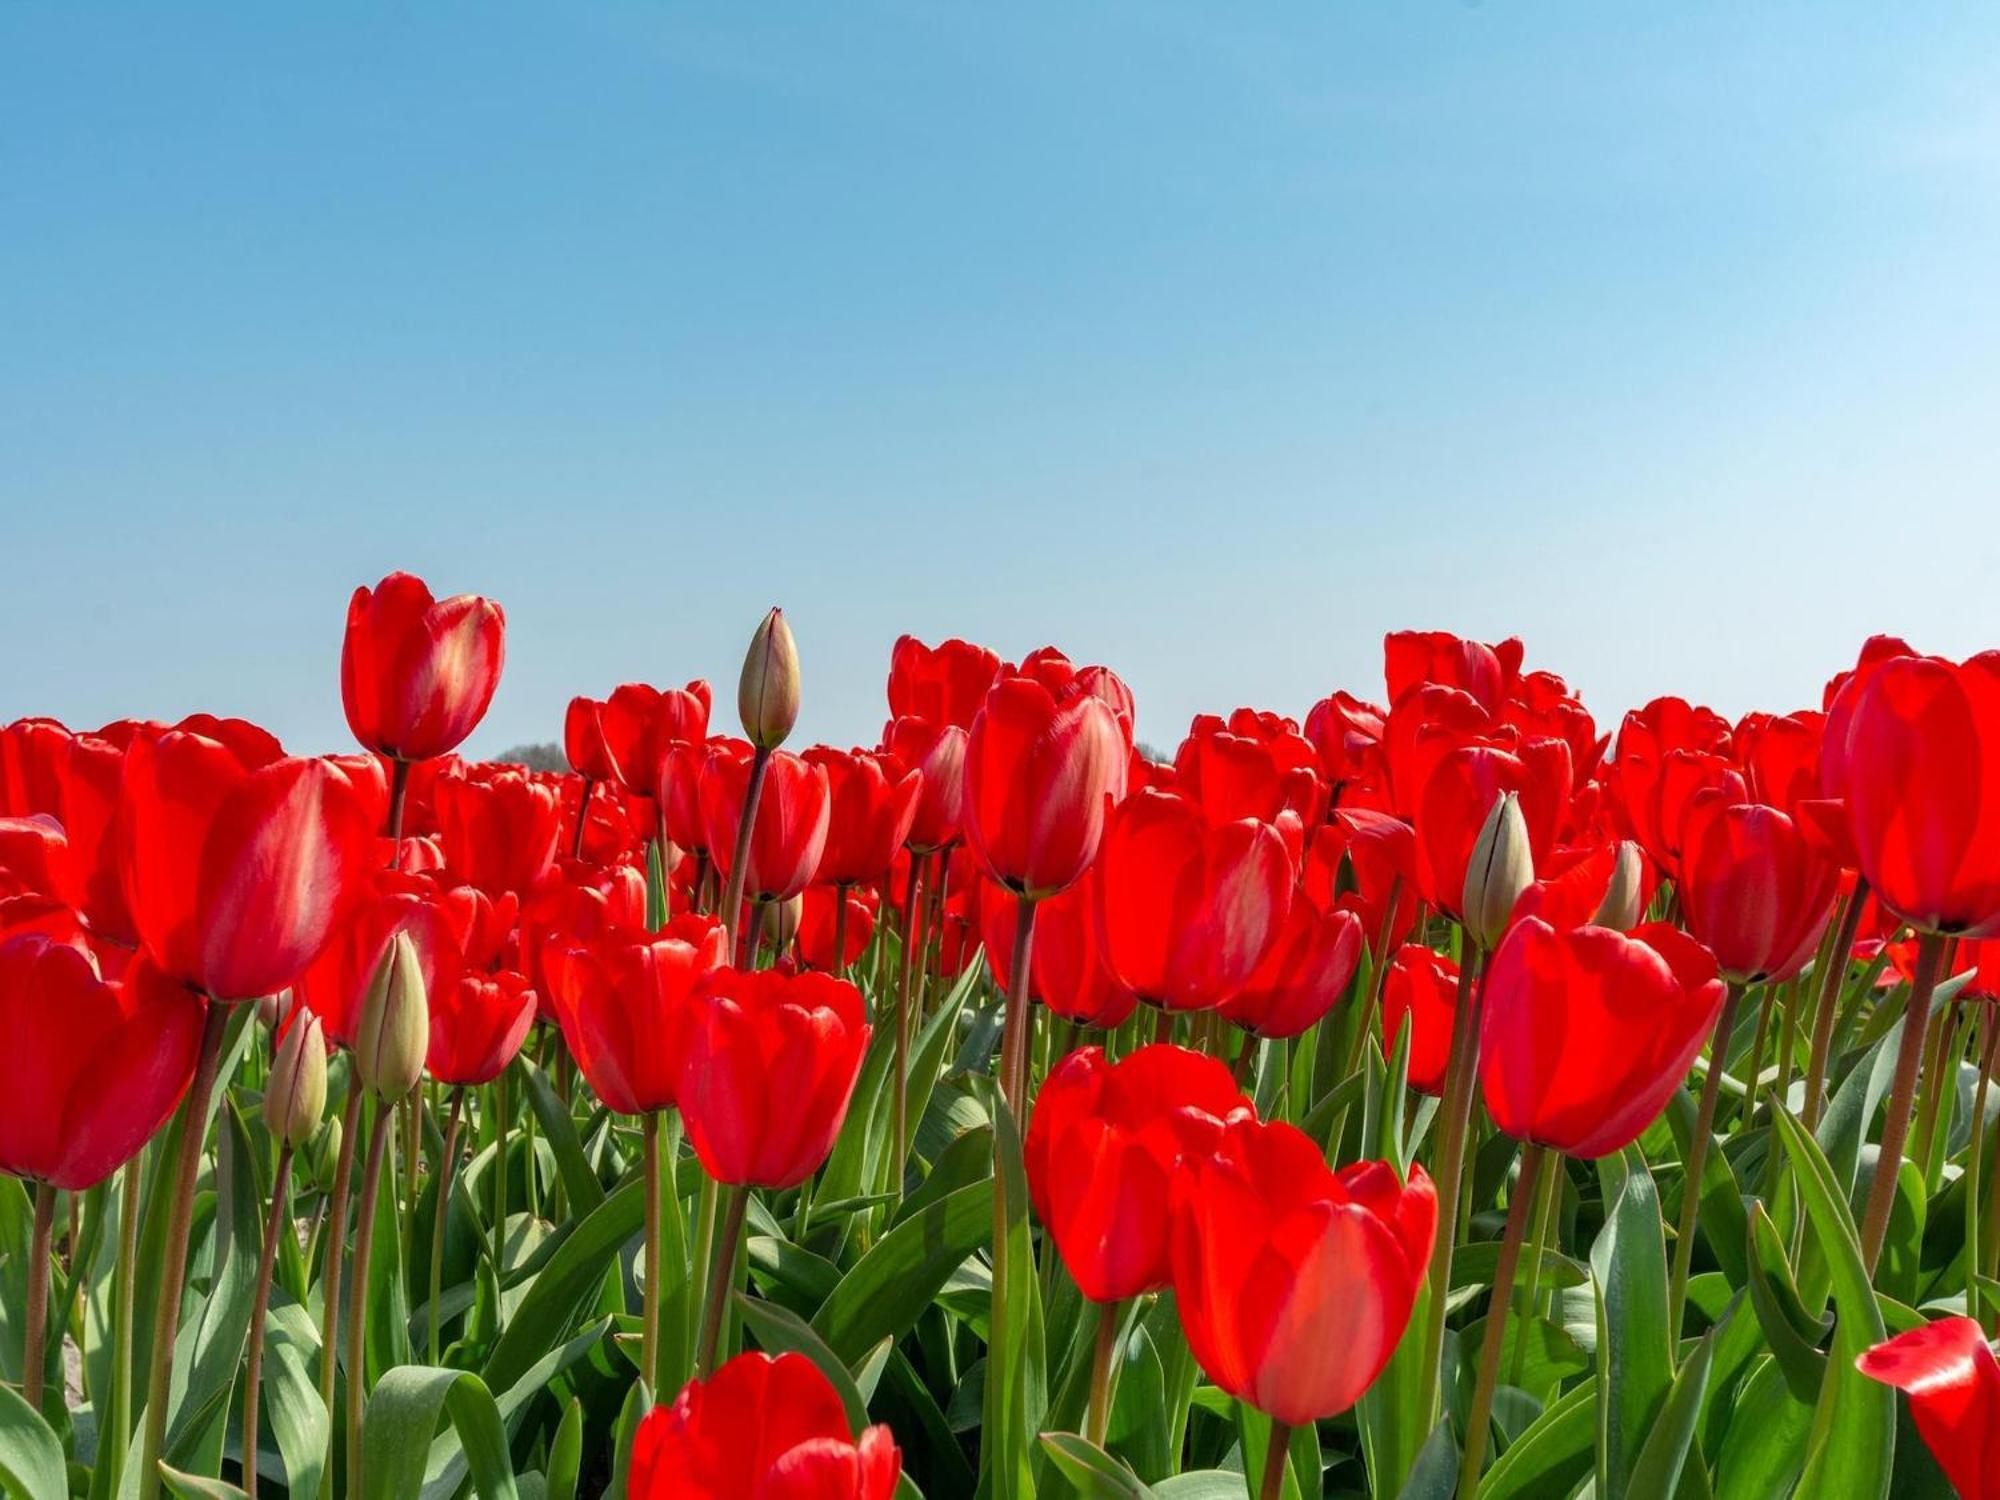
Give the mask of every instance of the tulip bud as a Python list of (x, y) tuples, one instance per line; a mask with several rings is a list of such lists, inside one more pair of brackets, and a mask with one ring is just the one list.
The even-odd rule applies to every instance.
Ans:
[(303, 1168), (305, 1182), (316, 1189), (329, 1193), (336, 1173), (343, 1139), (343, 1125), (338, 1111), (327, 1120), (324, 1129), (308, 1137), (299, 1151), (296, 1159)]
[(1613, 872), (1604, 897), (1592, 919), (1592, 924), (1622, 931), (1628, 930), (1639, 922), (1642, 891), (1642, 853), (1635, 841), (1625, 840), (1619, 844)]
[(796, 723), (800, 702), (800, 673), (795, 645), (780, 608), (770, 609), (754, 633), (743, 667), (739, 687), (739, 715), (747, 738), (760, 749), (770, 750), (782, 745)]
[(788, 950), (796, 938), (803, 908), (803, 894), (788, 899), (767, 903), (763, 911), (762, 938), (774, 953), (782, 954)]
[(295, 1007), (294, 995), (289, 988), (262, 997), (256, 1001), (259, 1019), (262, 1025), (274, 1032), (283, 1026)]
[(415, 946), (406, 932), (398, 932), (378, 967), (365, 998), (356, 1032), (355, 1063), (361, 1082), (391, 1103), (403, 1099), (420, 1079), (426, 1058), (429, 1028), (426, 982)]
[(1534, 880), (1533, 856), (1516, 792), (1504, 792), (1487, 814), (1468, 861), (1463, 900), (1464, 929), (1478, 949), (1490, 951), (1506, 930), (1516, 901)]
[(263, 1100), (263, 1115), (270, 1134), (296, 1148), (312, 1135), (321, 1122), (327, 1094), (327, 1060), (322, 1024), (318, 1016), (303, 1012), (286, 1032), (273, 1061)]

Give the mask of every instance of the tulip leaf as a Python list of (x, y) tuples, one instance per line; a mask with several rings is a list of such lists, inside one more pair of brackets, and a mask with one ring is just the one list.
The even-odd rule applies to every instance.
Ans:
[(1452, 1500), (1458, 1486), (1461, 1454), (1453, 1435), (1451, 1421), (1447, 1418), (1439, 1421), (1423, 1445), (1406, 1481), (1398, 1494), (1398, 1500)]
[(1762, 1203), (1754, 1205), (1749, 1222), (1751, 1241), (1748, 1290), (1752, 1308), (1793, 1398), (1808, 1405), (1817, 1400), (1828, 1357), (1817, 1347), (1834, 1321), (1830, 1315), (1816, 1320), (1805, 1307), (1794, 1282), (1785, 1246)]
[(1673, 1383), (1673, 1342), (1668, 1323), (1666, 1258), (1659, 1202), (1651, 1177), (1637, 1151), (1629, 1147), (1621, 1158), (1607, 1158), (1599, 1164), (1610, 1206), (1603, 1229), (1591, 1249), (1598, 1328), (1598, 1496), (1622, 1496), (1629, 1485), (1642, 1436), (1652, 1430)]
[(1804, 1464), (1814, 1407), (1793, 1397), (1776, 1359), (1766, 1358), (1752, 1369), (1735, 1397), (1733, 1414), (1716, 1455), (1716, 1500), (1761, 1500), (1792, 1493)]
[[(1732, 1286), (1742, 1286), (1747, 1273), (1742, 1248), (1746, 1242), (1747, 1228), (1744, 1195), (1728, 1155), (1718, 1140), (1711, 1139), (1705, 1152), (1699, 1192), (1698, 1222), (1702, 1238)], [(1666, 1106), (1665, 1117), (1683, 1165), (1690, 1159), (1699, 1106), (1686, 1088), (1676, 1090)], [(1682, 1193), (1690, 1191), (1690, 1185), (1683, 1182)]]
[(1184, 1473), (1159, 1482), (1153, 1489), (1157, 1500), (1244, 1500), (1245, 1484), (1243, 1474), (1223, 1470), (1208, 1469)]
[[(288, 1335), (280, 1336), (276, 1318), (267, 1326), (261, 1401), (284, 1464), (287, 1488), (293, 1495), (316, 1495), (325, 1458), (329, 1431), (328, 1415), (302, 1347)], [(294, 1307), (288, 1310), (305, 1320), (301, 1309)]]
[[(734, 1297), (739, 1313), (763, 1350), (773, 1353), (794, 1352), (803, 1355), (815, 1364), (842, 1398), (850, 1428), (857, 1434), (869, 1424), (867, 1400), (852, 1374), (809, 1324), (784, 1307), (739, 1293)], [(884, 1353), (891, 1340), (887, 1336), (863, 1359), (863, 1364)]]
[(621, 1250), (643, 1228), (644, 1184), (634, 1176), (562, 1236), (512, 1313), (481, 1374), (489, 1387), (511, 1387), (545, 1350), (558, 1344), (577, 1325), (585, 1300), (593, 1294)]
[(1895, 1447), (1895, 1399), (1893, 1390), (1860, 1374), (1854, 1363), (1860, 1354), (1886, 1336), (1882, 1316), (1862, 1260), (1854, 1222), (1836, 1176), (1816, 1143), (1787, 1111), (1775, 1109), (1776, 1127), (1793, 1162), (1801, 1197), (1830, 1276), (1837, 1320), (1827, 1377), (1821, 1385), (1800, 1493), (1837, 1493), (1861, 1500), (1888, 1495)]
[(1038, 1440), (1054, 1466), (1072, 1485), (1074, 1494), (1084, 1500), (1158, 1500), (1155, 1492), (1143, 1482), (1120, 1460), (1081, 1436), (1065, 1433), (1043, 1433)]
[(605, 1192), (584, 1151), (574, 1120), (539, 1067), (524, 1052), (517, 1060), (519, 1074), (525, 1083), (528, 1102), (554, 1157), (558, 1177), (573, 1214), (588, 1214), (604, 1202)]
[[(1001, 1232), (994, 1237), (994, 1299), (985, 1369), (981, 1441), (982, 1493), (994, 1500), (1019, 1500), (1036, 1495), (1034, 1434), (1040, 1430), (1046, 1401), (1044, 1334), (1039, 1289), (1028, 1219), (1029, 1201), (1019, 1133), (1010, 1109), (996, 1091), (991, 1103), (995, 1132), (998, 1175), (992, 1183), (959, 1190), (959, 1194), (988, 1209), (990, 1227)], [(922, 1224), (914, 1220), (898, 1227), (877, 1251)], [(971, 1244), (981, 1237), (973, 1228)]]
[(1624, 1492), (1626, 1500), (1672, 1500), (1681, 1487), (1682, 1476), (1691, 1456), (1698, 1467), (1700, 1459), (1695, 1440), (1717, 1343), (1722, 1332), (1739, 1310), (1734, 1300), (1716, 1325), (1708, 1330), (1676, 1373), (1666, 1403), (1635, 1458), (1630, 1484)]
[[(492, 1402), (505, 1432), (510, 1434), (531, 1401), (540, 1396), (561, 1372), (580, 1361), (604, 1340), (612, 1325), (608, 1319), (582, 1331), (566, 1343), (547, 1352)], [(478, 1460), (467, 1446), (468, 1433), (456, 1422), (435, 1438), (425, 1462), (424, 1500), (451, 1500), (462, 1488), (469, 1466)]]
[(207, 1478), (185, 1473), (162, 1462), (159, 1467), (161, 1480), (167, 1491), (183, 1500), (247, 1500), (244, 1490), (219, 1479)]
[(1522, 1434), (1499, 1455), (1484, 1477), (1480, 1492), (1484, 1500), (1538, 1500), (1545, 1496), (1571, 1494), (1592, 1469), (1597, 1424), (1595, 1376), (1580, 1383), (1544, 1411)]
[(474, 1489), (482, 1500), (518, 1500), (506, 1432), (489, 1387), (476, 1374), (407, 1364), (388, 1371), (369, 1397), (361, 1433), (365, 1457), (361, 1500), (418, 1500), (423, 1493), (432, 1436), (441, 1414), (448, 1414), (462, 1445)]
[(62, 1443), (40, 1414), (11, 1386), (0, 1385), (0, 1489), (10, 1496), (19, 1495), (24, 1500), (66, 1500), (69, 1490)]
[(225, 1096), (218, 1111), (215, 1226), (215, 1263), (206, 1295), (201, 1300), (186, 1385), (175, 1407), (164, 1452), (175, 1463), (192, 1462), (219, 1421), (227, 1421), (226, 1407), (243, 1354), (262, 1243), (262, 1197), (257, 1188), (250, 1134), (235, 1101)]
[(882, 1336), (900, 1336), (909, 1329), (958, 1267), (991, 1235), (993, 1194), (990, 1182), (983, 1181), (958, 1190), (900, 1224), (878, 1241), (835, 1286), (811, 1321), (811, 1327), (843, 1364), (858, 1362)]
[(583, 1427), (583, 1407), (579, 1398), (571, 1397), (551, 1441), (544, 1477), (544, 1500), (575, 1500), (582, 1461)]

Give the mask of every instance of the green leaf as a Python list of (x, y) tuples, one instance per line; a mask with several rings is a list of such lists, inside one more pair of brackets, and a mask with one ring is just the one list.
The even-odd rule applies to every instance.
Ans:
[(1451, 1500), (1458, 1486), (1461, 1453), (1453, 1437), (1450, 1419), (1444, 1419), (1439, 1422), (1421, 1448), (1407, 1480), (1399, 1494), (1399, 1500)]
[(1767, 1500), (1773, 1496), (1792, 1494), (1803, 1465), (1813, 1418), (1813, 1406), (1794, 1399), (1775, 1360), (1766, 1357), (1752, 1369), (1735, 1398), (1733, 1416), (1716, 1453), (1716, 1500)]
[[(735, 1299), (745, 1325), (756, 1335), (759, 1345), (768, 1352), (798, 1352), (812, 1361), (840, 1394), (851, 1430), (857, 1434), (869, 1424), (867, 1401), (853, 1375), (808, 1323), (779, 1305), (746, 1296), (739, 1292)], [(887, 1335), (862, 1362), (876, 1362), (894, 1342)]]
[(537, 1274), (509, 1320), (482, 1373), (489, 1387), (509, 1387), (548, 1349), (564, 1339), (577, 1325), (585, 1300), (596, 1290), (620, 1251), (644, 1226), (644, 1184), (635, 1176), (572, 1228)]
[(1895, 1394), (1890, 1388), (1860, 1374), (1854, 1362), (1863, 1351), (1886, 1337), (1882, 1316), (1862, 1260), (1853, 1219), (1834, 1173), (1814, 1141), (1788, 1112), (1774, 1109), (1777, 1129), (1793, 1161), (1800, 1194), (1830, 1275), (1837, 1319), (1827, 1378), (1822, 1382), (1800, 1494), (1836, 1493), (1857, 1500), (1888, 1495), (1895, 1444)]
[(812, 1328), (844, 1365), (860, 1360), (882, 1336), (899, 1336), (910, 1328), (953, 1273), (992, 1233), (992, 1184), (988, 1181), (962, 1188), (894, 1227), (861, 1258), (836, 1286), (811, 1321)]
[[(1746, 1243), (1747, 1229), (1744, 1195), (1728, 1155), (1719, 1141), (1711, 1139), (1704, 1157), (1697, 1222), (1705, 1242), (1732, 1286), (1742, 1286), (1746, 1271), (1741, 1247)], [(1698, 1104), (1686, 1089), (1677, 1089), (1669, 1101), (1665, 1116), (1683, 1165), (1689, 1160), (1698, 1114)]]
[[(317, 1387), (316, 1373), (308, 1366), (301, 1346), (289, 1337), (277, 1337), (278, 1323), (275, 1317), (267, 1326), (262, 1398), (263, 1408), (284, 1463), (288, 1491), (299, 1496), (316, 1496), (327, 1450), (330, 1420)], [(289, 1309), (305, 1321), (301, 1308)]]
[(227, 1417), (226, 1407), (243, 1355), (262, 1244), (263, 1197), (258, 1191), (254, 1165), (255, 1155), (248, 1128), (233, 1099), (225, 1096), (218, 1112), (216, 1231), (216, 1262), (200, 1311), (186, 1387), (175, 1404), (164, 1452), (176, 1464), (192, 1462), (204, 1436)]
[(575, 1500), (582, 1457), (583, 1427), (583, 1409), (580, 1399), (572, 1397), (551, 1441), (545, 1475), (544, 1500)]
[(163, 1461), (159, 1464), (160, 1475), (166, 1489), (183, 1500), (247, 1500), (244, 1490), (218, 1479), (206, 1478), (185, 1473), (171, 1467)]
[(1157, 1500), (1155, 1492), (1141, 1481), (1123, 1462), (1078, 1435), (1063, 1433), (1042, 1433), (1039, 1442), (1055, 1467), (1071, 1482), (1075, 1494), (1085, 1500)]
[(362, 1500), (420, 1500), (433, 1433), (442, 1412), (448, 1413), (464, 1447), (475, 1492), (485, 1500), (518, 1500), (506, 1435), (496, 1403), (487, 1384), (474, 1374), (408, 1364), (387, 1371), (368, 1400), (362, 1435), (365, 1458)]
[(1623, 1496), (1630, 1481), (1641, 1436), (1651, 1431), (1674, 1380), (1673, 1343), (1668, 1326), (1667, 1271), (1660, 1207), (1653, 1181), (1637, 1151), (1628, 1147), (1621, 1162), (1610, 1157), (1599, 1163), (1611, 1209), (1591, 1252), (1598, 1325), (1598, 1496)]
[(1733, 1301), (1720, 1322), (1706, 1333), (1676, 1374), (1667, 1401), (1635, 1459), (1630, 1485), (1624, 1493), (1627, 1500), (1673, 1500), (1694, 1443), (1719, 1332), (1738, 1311)]
[[(992, 1311), (985, 1373), (984, 1426), (981, 1435), (982, 1493), (994, 1500), (1018, 1500), (1036, 1495), (1034, 1436), (1041, 1426), (1046, 1401), (1044, 1333), (1028, 1217), (1029, 1200), (1018, 1131), (1010, 1110), (996, 1092), (991, 1102), (1000, 1177), (993, 1183), (960, 1190), (962, 1194), (977, 1194), (991, 1210), (1000, 1233), (994, 1242), (996, 1307)], [(1005, 1298), (998, 1296), (1004, 1276)]]
[(1750, 1218), (1749, 1297), (1756, 1317), (1793, 1397), (1809, 1405), (1817, 1400), (1828, 1357), (1817, 1347), (1834, 1321), (1830, 1315), (1818, 1320), (1807, 1311), (1796, 1287), (1786, 1249), (1761, 1201), (1753, 1207)]
[(1581, 1382), (1542, 1413), (1496, 1460), (1486, 1473), (1481, 1488), (1482, 1500), (1541, 1500), (1545, 1497), (1567, 1495), (1591, 1472), (1596, 1431), (1596, 1378)]
[(62, 1443), (46, 1422), (12, 1386), (0, 1385), (0, 1487), (8, 1496), (20, 1496), (24, 1500), (66, 1500), (69, 1490)]
[(571, 1213), (582, 1217), (601, 1205), (606, 1196), (595, 1172), (591, 1169), (574, 1122), (543, 1072), (523, 1054), (519, 1059), (519, 1069), (526, 1086), (528, 1101), (543, 1135), (551, 1149)]

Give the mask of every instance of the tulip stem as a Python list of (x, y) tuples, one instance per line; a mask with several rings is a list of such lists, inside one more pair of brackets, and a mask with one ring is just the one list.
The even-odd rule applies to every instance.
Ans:
[(1435, 1423), (1442, 1376), (1441, 1368), (1451, 1267), (1455, 1246), (1466, 1141), (1477, 1078), (1480, 1012), (1484, 991), (1484, 953), (1473, 946), (1461, 970), (1444, 1094), (1444, 1118), (1436, 1162), (1438, 1221), (1428, 1282), (1420, 1397), (1417, 1408), (1425, 1430)]
[(1279, 1500), (1282, 1495), (1291, 1430), (1289, 1425), (1273, 1420), (1269, 1436), (1258, 1500)]
[[(1537, 1204), (1528, 1242), (1527, 1282), (1523, 1299), (1524, 1312), (1531, 1319), (1540, 1315), (1541, 1278), (1551, 1224), (1564, 1179), (1559, 1155), (1542, 1174), (1537, 1190)], [(1518, 1386), (1522, 1380), (1528, 1340), (1517, 1340), (1510, 1366), (1509, 1384)]]
[(374, 1238), (374, 1221), (385, 1149), (395, 1130), (393, 1105), (385, 1100), (377, 1108), (370, 1126), (368, 1148), (362, 1175), (352, 1269), (353, 1285), (346, 1312), (346, 1357), (348, 1384), (345, 1418), (347, 1453), (347, 1492), (351, 1497), (363, 1495), (363, 1416), (366, 1393), (365, 1346), (368, 1283)]
[(1356, 1020), (1344, 1063), (1342, 1078), (1350, 1077), (1361, 1067), (1373, 1019), (1379, 1010), (1390, 964), (1389, 950), (1393, 936), (1396, 911), (1402, 895), (1402, 881), (1399, 875), (1391, 878), (1383, 919), (1379, 927), (1372, 955), (1373, 963), (1363, 1008)]
[(1528, 1142), (1524, 1148), (1495, 1268), (1475, 1387), (1467, 1421), (1457, 1500), (1474, 1500), (1478, 1493), (1506, 1328), (1510, 1318), (1513, 1288), (1529, 1214), (1539, 1195), (1537, 1189), (1545, 1152), (1542, 1146)]
[(163, 1448), (176, 1340), (195, 1196), (208, 1115), (227, 1018), (224, 1006), (208, 1001), (194, 1076), (182, 1105), (181, 1127), (166, 1236), (162, 1246), (158, 1284), (152, 1291), (157, 1298), (138, 1486), (139, 1500), (155, 1500), (160, 1486), (159, 1462)]
[[(331, 1423), (337, 1378), (343, 1260), (345, 1253), (346, 1221), (351, 1192), (355, 1150), (359, 1135), (364, 1090), (352, 1065), (347, 1070), (347, 1095), (342, 1114), (340, 1140), (326, 1218), (326, 1244), (322, 1276), (322, 1352), (319, 1383), (322, 1403)], [(321, 1496), (332, 1495), (332, 1436), (329, 1424), (327, 1461), (322, 1470)]]
[(660, 1340), (661, 1211), (660, 1143), (662, 1112), (655, 1110), (642, 1117), (643, 1159), (643, 1189), (645, 1193), (641, 1346), (641, 1372), (657, 1393), (660, 1388), (659, 1348)]
[(732, 963), (742, 966), (739, 948), (742, 897), (747, 876), (747, 866), (757, 812), (767, 773), (771, 751), (760, 745), (754, 751), (737, 832), (734, 853), (723, 890), (720, 913), (728, 938), (728, 949)]
[(451, 1189), (455, 1170), (457, 1145), (461, 1122), (464, 1091), (462, 1086), (453, 1088), (439, 1168), (431, 1241), (428, 1287), (428, 1342), (431, 1365), (441, 1365), (441, 1308), (442, 1275)]
[(1004, 1019), (1001, 1078), (1005, 1099), (1018, 1125), (1023, 1121), (1027, 1086), (1028, 1033), (1030, 1028), (1028, 972), (1036, 901), (1023, 893), (1018, 899), (1009, 990)]
[(392, 844), (391, 868), (401, 868), (401, 844), (407, 794), (412, 762), (399, 756), (391, 756), (390, 761), (390, 795), (388, 812), (387, 835)]
[(22, 1394), (29, 1405), (39, 1411), (44, 1387), (48, 1315), (50, 1262), (57, 1189), (44, 1179), (36, 1184), (28, 1272), (27, 1303), (22, 1372)]
[(288, 1232), (288, 1198), (293, 1148), (288, 1138), (280, 1147), (264, 1233), (248, 1331), (241, 1442), (241, 1489), (253, 1500), (258, 1492), (258, 1462), (260, 1385), (265, 1329), (276, 1252), (280, 1235)]
[[(908, 1058), (911, 1032), (912, 974), (921, 934), (920, 904), (923, 891), (922, 876), (928, 855), (918, 850), (910, 858), (903, 905), (904, 929), (896, 1007), (893, 1071), (893, 1153), (889, 1191), (901, 1197), (909, 1146), (907, 1111), (908, 1079)], [(839, 911), (844, 919), (844, 900)], [(836, 942), (836, 963), (839, 946)]]
[[(1769, 1039), (1778, 985), (1766, 983), (1763, 987), (1758, 1019), (1744, 1085), (1744, 1097), (1740, 1117), (1746, 1128), (1754, 1123), (1765, 1047)], [(1724, 1120), (1737, 1115), (1733, 1104)]]
[(712, 1373), (736, 1263), (750, 1192), (748, 1184), (730, 1184), (727, 1189), (720, 1234), (711, 1259), (703, 1323), (698, 1347), (695, 1377), (704, 1380)]
[(1872, 1277), (1885, 1240), (1896, 1195), (1925, 1038), (1930, 1004), (1941, 966), (1946, 939), (1937, 933), (1926, 933), (1920, 936), (1915, 972), (1906, 1006), (1895, 1071), (1876, 1162), (1861, 1227), (1861, 1247), (1864, 1264)]
[(1801, 1123), (1809, 1133), (1816, 1129), (1821, 1115), (1826, 1078), (1841, 989), (1868, 893), (1865, 880), (1858, 878), (1854, 887), (1844, 899), (1831, 942), (1823, 956), (1818, 984)]
[(495, 1140), (493, 1203), (493, 1257), (496, 1280), (504, 1276), (506, 1259), (507, 1219), (507, 1138), (509, 1105), (508, 1068), (503, 1068), (494, 1080), (493, 1089)]
[(147, 1152), (144, 1148), (123, 1167), (116, 1276), (117, 1280), (111, 1400), (108, 1425), (100, 1440), (108, 1440), (101, 1461), (111, 1467), (109, 1493), (117, 1493), (131, 1432), (133, 1383), (133, 1345), (136, 1322), (136, 1269), (143, 1166)]
[(573, 830), (569, 852), (571, 859), (581, 858), (587, 825), (588, 809), (595, 783), (590, 777), (583, 777), (576, 820)]
[(1934, 1142), (1948, 1085), (1955, 1084), (1964, 1039), (1958, 1025), (1962, 1007), (1948, 1006), (1933, 1017), (1931, 1054), (1926, 1064), (1922, 1096), (1916, 1115), (1915, 1156), (1928, 1181)]
[(1712, 1038), (1709, 1061), (1686, 1159), (1681, 1204), (1669, 1288), (1669, 1337), (1678, 1345), (1702, 1194), (1702, 1179), (1717, 1109), (1721, 1082), (1726, 1069), (1727, 1054), (1744, 990), (1742, 983), (1730, 981)]
[(1965, 1215), (1966, 1235), (1964, 1262), (1967, 1268), (1968, 1314), (1985, 1325), (1983, 1292), (1974, 1273), (1982, 1265), (1982, 1228), (1981, 1193), (1986, 1186), (1982, 1166), (1986, 1128), (1986, 1113), (1996, 1042), (2000, 1042), (2000, 1030), (1994, 1029), (1989, 1006), (1980, 1003), (1976, 1015), (1976, 1048), (1980, 1057), (1979, 1076), (1974, 1095), (1965, 1179), (1966, 1195)]
[(834, 887), (835, 909), (833, 950), (830, 971), (837, 976), (845, 977), (847, 969), (844, 952), (848, 925), (847, 894), (850, 886), (844, 882), (837, 882)]
[(1102, 1447), (1106, 1440), (1115, 1388), (1120, 1329), (1126, 1306), (1121, 1300), (1098, 1305), (1098, 1324), (1096, 1329), (1091, 1380), (1084, 1436), (1090, 1443)]

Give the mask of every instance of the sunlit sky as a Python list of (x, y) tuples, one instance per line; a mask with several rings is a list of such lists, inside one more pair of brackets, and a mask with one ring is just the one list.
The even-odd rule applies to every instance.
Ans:
[(727, 690), (760, 611), (784, 603), (806, 664), (805, 735), (872, 742), (893, 637), (967, 635), (1014, 656), (1048, 640), (1131, 681), (1145, 739), (1170, 746), (1194, 712), (1246, 703), (1297, 713), (1336, 685), (1379, 694), (1382, 632), (1407, 625), (1526, 637), (1529, 663), (1565, 673), (1603, 720), (1666, 690), (1737, 710), (1802, 705), (1875, 629), (1960, 655), (2000, 637), (2000, 8), (1866, 3), (1071, 5), (779, 4), (192, 6), (7, 4), (0, 27), (0, 716), (243, 713), (303, 750), (346, 747), (336, 670), (347, 593), (396, 566), (501, 600), (510, 618), (508, 670), (474, 751), (557, 737), (569, 694), (708, 674)]

